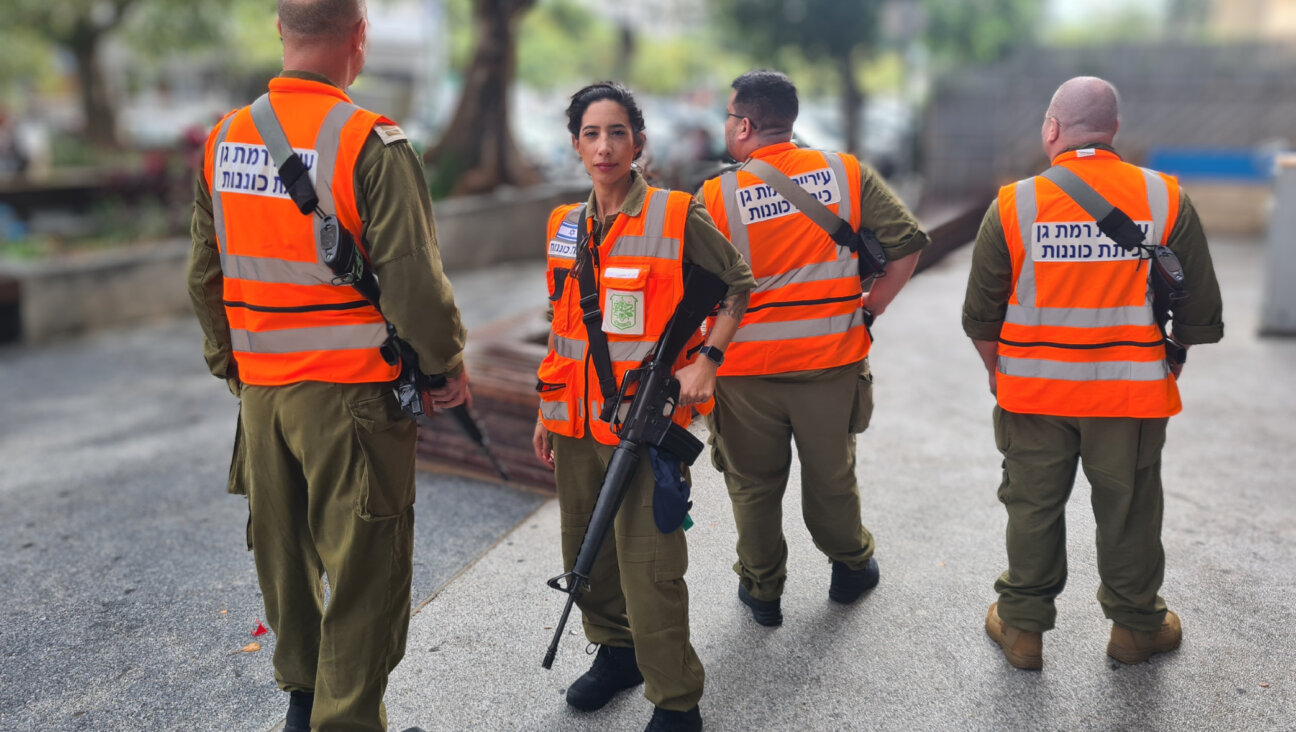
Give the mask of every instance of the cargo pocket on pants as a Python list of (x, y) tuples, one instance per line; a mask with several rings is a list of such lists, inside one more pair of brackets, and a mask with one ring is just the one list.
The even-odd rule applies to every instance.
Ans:
[(852, 407), (850, 422), (850, 433), (857, 434), (864, 432), (870, 423), (874, 407), (872, 393), (872, 377), (867, 358), (861, 364), (856, 384), (855, 401)]
[(236, 431), (228, 476), (227, 493), (247, 496), (247, 490), (244, 478), (244, 467), (246, 463), (241, 410), (241, 404), (236, 426)]
[(357, 452), (353, 458), (361, 463), (357, 472), (361, 481), (355, 509), (357, 515), (364, 520), (383, 520), (401, 515), (413, 505), (415, 496), (414, 481), (414, 446), (416, 438), (416, 423), (402, 413), (393, 394), (387, 393), (379, 397), (358, 401), (348, 405), (353, 418)]

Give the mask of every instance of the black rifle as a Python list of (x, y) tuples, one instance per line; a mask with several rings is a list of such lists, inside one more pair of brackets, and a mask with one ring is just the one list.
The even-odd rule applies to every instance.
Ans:
[(684, 295), (653, 352), (641, 367), (625, 372), (617, 404), (623, 403), (630, 384), (638, 384), (624, 420), (614, 420), (613, 426), (620, 438), (606, 469), (597, 500), (571, 571), (548, 580), (548, 586), (570, 595), (542, 663), (543, 668), (551, 669), (564, 628), (574, 604), (587, 590), (592, 569), (638, 466), (641, 448), (652, 445), (670, 452), (686, 464), (691, 464), (702, 451), (702, 443), (671, 420), (679, 395), (680, 384), (671, 374), (672, 368), (688, 341), (711, 311), (725, 297), (728, 288), (720, 278), (698, 267), (686, 265)]
[[(319, 239), (319, 250), (323, 261), (335, 275), (333, 285), (350, 285), (381, 313), (379, 302), (380, 292), (376, 278), (359, 252), (349, 231), (339, 226), (335, 217), (320, 214), (323, 219)], [(380, 349), (384, 359), (390, 365), (400, 364), (400, 373), (392, 385), (403, 412), (413, 420), (426, 415), (422, 399), (423, 392), (443, 387), (447, 381), (443, 374), (427, 375), (419, 367), (417, 354), (409, 344), (398, 336), (393, 325), (387, 321), (388, 339)], [(448, 410), (455, 422), (468, 438), (477, 445), (503, 480), (510, 480), (509, 474), (493, 453), (484, 429), (464, 403)]]

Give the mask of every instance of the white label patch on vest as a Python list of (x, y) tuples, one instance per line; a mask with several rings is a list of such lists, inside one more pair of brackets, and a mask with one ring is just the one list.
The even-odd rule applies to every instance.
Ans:
[(381, 139), (385, 146), (389, 146), (397, 142), (408, 140), (405, 132), (398, 126), (394, 124), (379, 124), (373, 128), (375, 132)]
[(1090, 148), (1084, 149), (1077, 150), (1077, 157), (1081, 158), (1094, 156), (1096, 152), (1095, 149)]
[[(1103, 262), (1139, 259), (1139, 251), (1130, 252), (1122, 248), (1101, 232), (1096, 222), (1077, 222), (1034, 223), (1030, 245), (1031, 257), (1034, 262)], [(1147, 221), (1134, 222), (1143, 233), (1147, 242), (1155, 242), (1153, 222)]]
[[(737, 189), (737, 195), (741, 221), (745, 225), (771, 220), (797, 213), (798, 209), (785, 199), (769, 185), (761, 183)], [(789, 176), (793, 181), (826, 206), (840, 202), (841, 198), (840, 186), (829, 167), (795, 176)]]
[(553, 257), (575, 259), (577, 251), (577, 226), (573, 223), (564, 220), (559, 226), (554, 238), (549, 241), (549, 256)]
[(604, 305), (602, 329), (608, 333), (622, 335), (644, 335), (644, 293), (640, 291), (627, 291), (607, 289)]
[[(213, 170), (214, 192), (249, 194), (286, 199), (290, 196), (278, 176), (278, 172), (265, 145), (225, 142), (218, 149)], [(312, 149), (294, 149), (306, 167), (313, 185), (316, 179), (317, 152)]]

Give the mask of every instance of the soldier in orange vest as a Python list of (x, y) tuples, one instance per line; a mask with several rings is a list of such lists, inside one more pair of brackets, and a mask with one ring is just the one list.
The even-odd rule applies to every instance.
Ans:
[[(1168, 418), (1182, 409), (1176, 384), (1183, 362), (1168, 363), (1166, 337), (1153, 306), (1157, 274), (1150, 264), (1155, 245), (1169, 247), (1182, 267), (1185, 297), (1173, 306), (1173, 340), (1184, 347), (1222, 339), (1222, 306), (1206, 240), (1191, 202), (1173, 177), (1124, 162), (1111, 146), (1118, 129), (1117, 90), (1101, 78), (1076, 77), (1057, 89), (1043, 121), (1042, 142), (1053, 166), (1043, 174), (1004, 186), (985, 216), (975, 246), (964, 309), (964, 328), (984, 362), (997, 403), (994, 414), (997, 447), (1005, 457), (998, 497), (1006, 506), (1008, 568), (994, 585), (1000, 599), (989, 607), (985, 628), (1015, 668), (1042, 668), (1042, 633), (1055, 627), (1054, 600), (1066, 582), (1064, 511), (1079, 462), (1090, 482), (1097, 528), (1098, 600), (1112, 624), (1107, 653), (1121, 662), (1136, 663), (1180, 645), (1181, 623), (1159, 594), (1165, 563), (1160, 536), (1163, 504), (1160, 459)], [(1114, 217), (1094, 213), (1103, 206), (1127, 216), (1143, 244), (1126, 248), (1107, 235)]]
[[(782, 529), (782, 503), (791, 465), (791, 443), (795, 442), (800, 463), (803, 516), (817, 547), (832, 561), (830, 599), (851, 604), (879, 581), (873, 538), (862, 523), (855, 463), (856, 435), (866, 428), (872, 412), (872, 380), (867, 361), (871, 340), (865, 317), (881, 315), (909, 278), (929, 237), (874, 170), (851, 155), (800, 149), (790, 140), (799, 105), (795, 85), (781, 72), (757, 70), (736, 78), (726, 111), (725, 138), (730, 155), (746, 165), (705, 182), (700, 195), (712, 217), (750, 264), (757, 283), (741, 326), (719, 370), (715, 410), (709, 417), (715, 466), (725, 474), (738, 531), (738, 596), (761, 625), (776, 626), (782, 623), (781, 598), (786, 577), (787, 546)], [(886, 275), (863, 293), (858, 255), (836, 241), (766, 180), (749, 170), (754, 160), (767, 163), (824, 204), (833, 216), (848, 221), (853, 231), (865, 228), (875, 231), (889, 262)]]
[[(275, 633), (275, 681), (291, 696), (284, 730), (381, 730), (387, 726), (383, 697), (389, 673), (403, 657), (410, 613), (416, 425), (402, 413), (391, 386), (399, 368), (383, 355), (389, 322), (417, 354), (422, 372), (446, 374), (446, 386), (425, 394), (427, 408), (461, 404), (467, 393), (462, 357), (465, 333), (437, 252), (430, 201), (419, 158), (393, 121), (352, 105), (345, 92), (365, 64), (367, 22), (364, 1), (280, 0), (277, 23), (283, 40), (284, 72), (270, 82), (266, 101), (230, 113), (211, 132), (196, 189), (188, 288), (204, 333), (204, 353), (212, 373), (228, 382), (241, 407), (228, 489), (249, 498), (248, 544), (253, 553), (269, 626)], [(276, 138), (297, 153), (320, 200), (317, 212), (337, 217), (381, 282), (380, 311), (353, 287), (337, 281), (319, 251), (320, 216), (300, 212), (280, 178), (270, 150)], [(277, 120), (283, 134), (261, 136)], [(331, 598), (325, 607), (322, 579), (326, 574)]]
[[(635, 166), (645, 143), (643, 116), (631, 93), (619, 84), (605, 82), (588, 86), (573, 95), (567, 114), (573, 144), (592, 180), (592, 192), (586, 204), (561, 206), (551, 214), (548, 229), (548, 282), (553, 311), (548, 353), (538, 369), (539, 418), (532, 438), (536, 456), (555, 471), (562, 522), (562, 550), (566, 571), (573, 567), (619, 435), (600, 417), (606, 397), (599, 376), (599, 360), (604, 358), (619, 389), (626, 371), (648, 357), (683, 295), (685, 265), (699, 266), (719, 276), (729, 287), (714, 325), (705, 336), (697, 332), (675, 366), (681, 389), (674, 422), (687, 428), (694, 411), (710, 411), (717, 361), (706, 354), (724, 351), (741, 319), (753, 281), (748, 266), (689, 194), (650, 187)], [(589, 590), (578, 600), (587, 640), (600, 646), (591, 668), (567, 688), (566, 703), (585, 712), (603, 707), (616, 693), (640, 685), (655, 708), (647, 730), (701, 730), (700, 702), (705, 671), (689, 639), (688, 590), (684, 578), (688, 560), (681, 510), (672, 526), (663, 526), (651, 456), (644, 454), (591, 572)]]

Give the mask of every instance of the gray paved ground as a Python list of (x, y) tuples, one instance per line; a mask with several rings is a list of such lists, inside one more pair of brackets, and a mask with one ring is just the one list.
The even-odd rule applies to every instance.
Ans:
[[(222, 384), (205, 373), (196, 321), (186, 319), (111, 332), (47, 347), (0, 349), (0, 678), (0, 730), (265, 730), (282, 718), (284, 700), (274, 685), (270, 661), (274, 636), (261, 636), (263, 651), (238, 655), (263, 612), (251, 557), (244, 542), (247, 502), (224, 491), (238, 405)], [(418, 489), (413, 603), (417, 607), (543, 501), (540, 495), (466, 479), (421, 474)], [(543, 276), (528, 265), (456, 277), (465, 318), (470, 327), (543, 298)]]
[[(1109, 627), (1094, 598), (1097, 586), (1087, 482), (1077, 484), (1070, 513), (1071, 584), (1059, 601), (1059, 627), (1045, 637), (1045, 670), (1035, 673), (1012, 670), (983, 632), (983, 620), (1003, 558), (1004, 511), (994, 498), (999, 475), (984, 374), (958, 323), (968, 259), (966, 251), (916, 279), (877, 326), (875, 424), (859, 439), (865, 518), (879, 543), (882, 584), (856, 607), (839, 607), (826, 600), (829, 571), (800, 522), (798, 486), (790, 487), (786, 523), (791, 555), (782, 628), (761, 629), (734, 597), (733, 525), (721, 479), (707, 467), (695, 471), (695, 527), (689, 532), (692, 637), (709, 675), (702, 707), (708, 730), (1006, 729), (1296, 729), (1296, 506), (1291, 492), (1295, 471), (1296, 341), (1261, 341), (1255, 338), (1261, 263), (1259, 246), (1219, 240), (1213, 248), (1225, 289), (1227, 336), (1223, 345), (1194, 349), (1183, 382), (1185, 413), (1173, 420), (1165, 456), (1167, 573), (1164, 594), (1183, 619), (1186, 637), (1180, 651), (1133, 668), (1114, 663), (1103, 652)], [(407, 659), (394, 674), (388, 696), (393, 729), (640, 730), (652, 707), (635, 691), (593, 714), (570, 713), (561, 699), (566, 685), (588, 665), (580, 630), (567, 636), (552, 672), (539, 667), (563, 598), (542, 582), (560, 569), (556, 505), (551, 501), (437, 597), (413, 621)]]
[[(958, 324), (967, 252), (917, 278), (876, 327), (877, 413), (860, 446), (865, 518), (878, 540), (883, 584), (855, 607), (843, 608), (827, 602), (828, 570), (800, 523), (796, 484), (789, 489), (786, 526), (792, 553), (782, 629), (757, 627), (734, 597), (732, 519), (719, 475), (704, 466), (697, 470), (690, 581), (694, 641), (709, 673), (703, 707), (708, 729), (1296, 729), (1296, 510), (1290, 489), (1296, 472), (1296, 341), (1260, 341), (1255, 337), (1261, 262), (1258, 246), (1221, 241), (1213, 247), (1226, 290), (1226, 343), (1194, 350), (1184, 382), (1185, 414), (1173, 420), (1166, 454), (1166, 597), (1186, 624), (1183, 649), (1134, 668), (1116, 665), (1103, 655), (1107, 626), (1096, 603), (1088, 488), (1081, 478), (1070, 513), (1071, 584), (1059, 601), (1059, 628), (1046, 636), (1044, 672), (1019, 672), (1009, 668), (981, 628), (994, 577), (1002, 569), (1004, 512), (993, 496), (999, 479), (983, 373)], [(165, 729), (269, 730), (281, 716), (283, 701), (271, 682), (268, 651), (236, 655), (261, 610), (250, 559), (241, 542), (244, 504), (222, 493), (235, 404), (202, 369), (195, 327), (183, 320), (43, 348), (0, 351), (0, 730)], [(568, 713), (561, 693), (589, 663), (575, 618), (552, 672), (539, 667), (563, 598), (543, 585), (559, 568), (556, 506), (531, 495), (464, 480), (425, 476), (420, 481), (415, 599), (433, 597), (412, 622), (408, 656), (393, 676), (388, 698), (393, 729), (639, 730), (651, 712), (649, 702), (630, 692), (592, 716)], [(521, 265), (454, 278), (470, 326), (537, 301), (538, 268)]]

